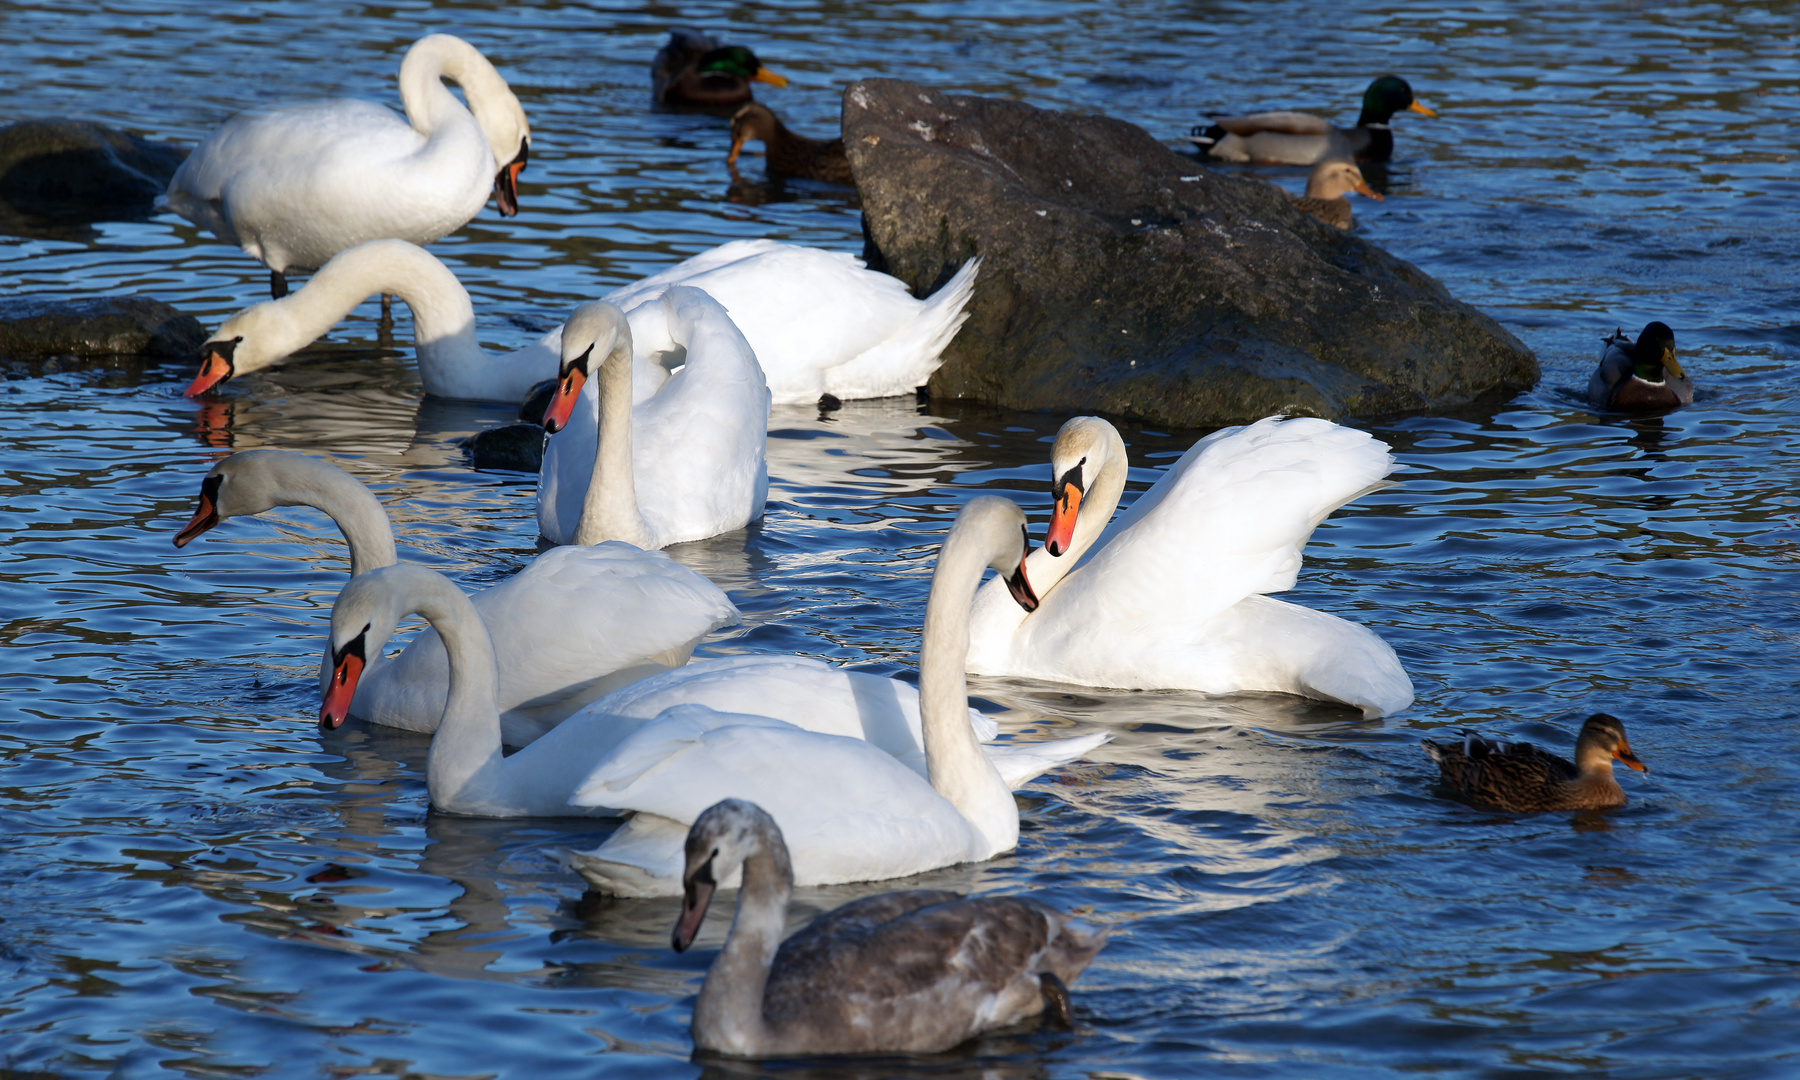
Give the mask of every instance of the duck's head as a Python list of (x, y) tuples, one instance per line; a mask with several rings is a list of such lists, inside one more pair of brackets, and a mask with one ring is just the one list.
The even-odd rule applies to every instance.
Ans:
[(731, 119), (731, 146), (727, 160), (727, 165), (734, 165), (744, 144), (749, 141), (767, 142), (775, 137), (779, 124), (773, 112), (765, 106), (754, 102), (743, 106)]
[(354, 578), (342, 589), (333, 606), (329, 641), (331, 674), (319, 715), (320, 731), (331, 731), (345, 722), (359, 681), (372, 658), (378, 656), (399, 625), (399, 621), (414, 610), (406, 601), (416, 590), (415, 579), (436, 573), (422, 567), (402, 563), (371, 570)]
[(1665, 381), (1665, 372), (1679, 378), (1685, 377), (1677, 358), (1673, 332), (1667, 325), (1658, 320), (1645, 325), (1632, 349), (1634, 372), (1638, 377), (1647, 381), (1660, 383)]
[(561, 355), (556, 388), (543, 419), (544, 427), (552, 434), (566, 427), (584, 385), (614, 353), (623, 350), (625, 362), (629, 366), (632, 349), (630, 329), (624, 314), (616, 305), (603, 301), (592, 301), (580, 305), (565, 323), (561, 341)]
[(1305, 191), (1306, 197), (1316, 199), (1338, 199), (1351, 192), (1355, 192), (1382, 202), (1384, 198), (1369, 185), (1357, 165), (1350, 161), (1341, 159), (1333, 159), (1319, 162), (1309, 176)]
[(786, 87), (788, 79), (762, 66), (755, 54), (746, 47), (733, 45), (711, 50), (700, 57), (695, 68), (701, 76), (716, 75), (735, 77), (779, 87)]
[(1116, 430), (1108, 422), (1096, 417), (1075, 417), (1066, 422), (1060, 430), (1052, 450), (1052, 493), (1054, 505), (1045, 547), (1053, 556), (1062, 556), (1071, 546), (1082, 500), (1112, 456), (1122, 445)]
[(184, 392), (186, 397), (194, 397), (232, 378), (266, 368), (289, 355), (288, 351), (272, 347), (269, 343), (311, 339), (293, 321), (290, 301), (296, 293), (282, 299), (265, 301), (245, 309), (227, 319), (197, 351), (199, 366), (196, 376)]
[(1597, 713), (1590, 716), (1584, 723), (1576, 743), (1576, 765), (1584, 772), (1599, 770), (1610, 771), (1612, 760), (1619, 760), (1635, 771), (1648, 772), (1647, 767), (1632, 751), (1620, 720), (1608, 714)]
[(691, 947), (719, 882), (729, 879), (753, 854), (765, 853), (773, 857), (776, 878), (792, 886), (791, 860), (780, 830), (771, 816), (753, 802), (729, 797), (703, 811), (691, 826), (685, 844), (682, 911), (671, 937), (672, 947), (679, 952)]
[(1409, 111), (1430, 117), (1436, 117), (1435, 111), (1416, 101), (1409, 83), (1400, 76), (1388, 74), (1379, 77), (1372, 82), (1365, 92), (1358, 126), (1364, 126), (1388, 123), (1394, 114), (1403, 111)]

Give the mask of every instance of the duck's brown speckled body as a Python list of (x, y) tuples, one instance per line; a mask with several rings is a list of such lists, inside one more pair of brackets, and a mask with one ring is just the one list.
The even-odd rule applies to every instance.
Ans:
[(743, 46), (722, 46), (707, 34), (691, 28), (675, 28), (670, 31), (670, 40), (656, 53), (652, 67), (653, 101), (659, 104), (711, 108), (736, 106), (752, 100), (751, 82), (762, 82), (779, 87), (787, 85), (785, 78), (763, 67), (753, 52)]
[(698, 931), (715, 885), (743, 866), (737, 913), (723, 949), (709, 972), (693, 1010), (692, 1031), (698, 1048), (744, 1057), (945, 1050), (985, 1031), (1049, 1011), (1066, 1025), (1070, 1022), (1067, 988), (1100, 950), (1104, 935), (1029, 897), (967, 898), (941, 890), (894, 891), (856, 901), (825, 915), (778, 945), (793, 880), (786, 845), (773, 819), (753, 803), (728, 798), (699, 815), (687, 836), (683, 912), (673, 934), (674, 947), (684, 950)]
[(1459, 742), (1422, 741), (1423, 750), (1438, 763), (1442, 783), (1473, 803), (1514, 812), (1603, 809), (1625, 805), (1627, 795), (1613, 777), (1612, 762), (1617, 759), (1636, 771), (1648, 771), (1632, 751), (1620, 720), (1599, 712), (1587, 719), (1577, 740), (1575, 763), (1528, 743), (1503, 743), (1467, 730)]
[(733, 168), (744, 144), (748, 141), (759, 141), (765, 144), (766, 170), (771, 177), (796, 177), (853, 186), (854, 182), (842, 139), (818, 140), (806, 137), (788, 129), (771, 110), (761, 104), (751, 103), (740, 109), (732, 118), (731, 148), (727, 161)]
[(1620, 329), (1604, 340), (1599, 365), (1588, 386), (1588, 398), (1595, 406), (1624, 412), (1645, 412), (1666, 410), (1690, 404), (1694, 395), (1694, 383), (1683, 371), (1678, 361), (1672, 331), (1665, 323), (1653, 322), (1646, 326), (1634, 344)]

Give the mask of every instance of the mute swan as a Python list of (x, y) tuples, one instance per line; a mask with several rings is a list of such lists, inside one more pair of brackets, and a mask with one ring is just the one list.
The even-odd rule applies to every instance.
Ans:
[[(660, 554), (636, 550), (621, 543), (589, 548), (558, 548), (540, 555), (516, 575), (470, 598), (498, 644), (501, 675), (496, 694), (506, 744), (525, 745), (589, 702), (638, 678), (684, 664), (699, 640), (712, 630), (738, 621), (737, 611), (716, 585)], [(173, 540), (178, 549), (226, 518), (258, 514), (282, 505), (309, 505), (332, 517), (348, 542), (352, 577), (398, 562), (389, 516), (366, 487), (336, 466), (297, 453), (259, 448), (237, 453), (216, 464), (202, 482), (196, 514)], [(372, 653), (350, 710), (369, 722), (421, 732), (435, 731), (444, 710), (450, 667), (439, 634), (428, 629), (392, 660)]]
[(749, 101), (752, 97), (751, 82), (761, 82), (778, 88), (787, 86), (786, 78), (764, 67), (752, 51), (744, 46), (721, 46), (704, 32), (688, 28), (673, 28), (669, 39), (655, 55), (652, 67), (653, 101), (657, 103), (706, 107), (727, 106)]
[[(680, 286), (666, 289), (657, 304), (672, 342), (686, 351), (687, 362), (648, 399), (634, 405), (634, 331), (619, 308), (602, 300), (579, 306), (564, 326), (558, 388), (544, 422), (554, 434), (576, 413), (576, 426), (549, 439), (540, 476), (538, 518), (541, 533), (556, 543), (590, 544), (619, 539), (649, 550), (739, 529), (761, 516), (768, 486), (765, 453), (770, 396), (753, 352), (719, 303), (699, 289)], [(574, 407), (592, 371), (606, 415), (598, 436), (586, 422), (599, 419)], [(580, 461), (578, 477), (557, 465)]]
[[(169, 208), (268, 265), (275, 298), (286, 294), (286, 270), (318, 268), (343, 249), (374, 238), (398, 238), (425, 245), (461, 227), (479, 212), (492, 189), (503, 217), (517, 213), (517, 178), (529, 159), (529, 126), (521, 105), (492, 64), (467, 42), (447, 34), (431, 34), (410, 46), (398, 72), (405, 121), (384, 106), (356, 99), (325, 99), (268, 106), (236, 114), (206, 137), (175, 173), (164, 197)], [(458, 83), (468, 99), (466, 108), (442, 83), (443, 78)]]
[[(1003, 587), (1021, 606), (1035, 603), (1022, 566), (1028, 542), (1021, 510), (1008, 500), (985, 495), (967, 503), (939, 552), (925, 615), (920, 657), (920, 696), (925, 776), (866, 741), (806, 730), (778, 719), (687, 704), (672, 708), (625, 740), (577, 786), (572, 803), (632, 812), (625, 824), (594, 851), (571, 856), (571, 864), (598, 889), (622, 895), (667, 895), (681, 890), (683, 838), (700, 813), (722, 796), (755, 800), (782, 825), (801, 885), (894, 878), (960, 862), (986, 860), (1017, 845), (1018, 812), (1005, 779), (979, 745), (967, 715), (967, 686), (962, 670), (967, 643), (969, 605), (986, 567), (1000, 571)], [(1104, 741), (1103, 735), (1064, 742), (1070, 757)]]
[(671, 942), (678, 952), (691, 946), (719, 881), (742, 869), (735, 918), (695, 1003), (690, 1029), (697, 1048), (743, 1057), (890, 1052), (928, 1053), (947, 1049), (985, 1032), (1049, 1011), (1067, 1028), (1073, 1026), (1067, 985), (1079, 976), (1104, 944), (1105, 935), (1032, 898), (1016, 896), (969, 898), (942, 890), (896, 891), (860, 899), (830, 912), (783, 941), (794, 875), (782, 831), (768, 813), (749, 801), (728, 798), (704, 811), (689, 830), (685, 845), (684, 902)]
[(1129, 689), (1188, 689), (1211, 693), (1277, 691), (1353, 705), (1369, 716), (1389, 715), (1412, 704), (1412, 686), (1392, 649), (1370, 630), (1346, 620), (1267, 597), (1295, 585), (1303, 547), (1316, 525), (1338, 507), (1378, 487), (1395, 465), (1385, 445), (1366, 434), (1314, 418), (1271, 419), (1216, 432), (1197, 443), (1121, 516), (1107, 542), (1096, 545), (1123, 492), (1127, 469), (1126, 447), (1114, 426), (1096, 417), (1077, 417), (1063, 425), (1053, 449), (1054, 517), (1044, 546), (1026, 564), (1042, 603), (1028, 614), (987, 585), (973, 604), (969, 671)]
[(1441, 782), (1475, 804), (1516, 812), (1605, 809), (1626, 805), (1627, 796), (1614, 777), (1613, 763), (1616, 759), (1635, 771), (1648, 772), (1627, 741), (1622, 721), (1605, 713), (1594, 713), (1584, 723), (1576, 743), (1574, 763), (1528, 743), (1508, 743), (1487, 739), (1472, 731), (1465, 731), (1461, 740), (1449, 742), (1422, 741), (1422, 748), (1439, 766)]
[(1695, 386), (1679, 365), (1672, 329), (1658, 321), (1647, 324), (1634, 344), (1621, 330), (1604, 339), (1600, 362), (1588, 385), (1587, 395), (1593, 405), (1625, 412), (1643, 412), (1670, 409), (1692, 403)]
[[(520, 403), (535, 384), (556, 377), (563, 328), (559, 326), (534, 343), (506, 354), (488, 354), (477, 341), (471, 297), (451, 271), (432, 254), (404, 240), (384, 239), (365, 242), (338, 253), (291, 295), (256, 304), (228, 318), (200, 349), (201, 368), (185, 394), (191, 398), (230, 378), (266, 368), (307, 346), (332, 328), (366, 298), (377, 293), (398, 296), (411, 309), (418, 368), (426, 394), (451, 399)], [(667, 370), (646, 359), (638, 363), (637, 380), (647, 398), (667, 377)]]
[(1287, 111), (1266, 112), (1235, 116), (1213, 116), (1211, 126), (1195, 129), (1190, 139), (1212, 157), (1227, 161), (1311, 165), (1332, 156), (1367, 163), (1387, 162), (1393, 154), (1393, 137), (1390, 122), (1395, 112), (1408, 111), (1435, 118), (1436, 112), (1415, 100), (1409, 82), (1392, 74), (1376, 78), (1365, 91), (1361, 112), (1354, 127), (1340, 130), (1321, 118), (1309, 114)]
[[(607, 809), (639, 809), (640, 802), (685, 802), (722, 782), (785, 806), (831, 807), (833, 821), (818, 823), (802, 852), (802, 873), (835, 872), (828, 880), (854, 880), (907, 873), (1000, 850), (1017, 842), (1017, 812), (1007, 788), (982, 752), (966, 714), (966, 699), (949, 696), (961, 683), (960, 669), (938, 672), (938, 704), (926, 706), (923, 732), (932, 782), (864, 739), (816, 733), (772, 718), (719, 713), (699, 704), (679, 705), (651, 719), (614, 715), (591, 705), (511, 756), (503, 756), (493, 695), (498, 676), (489, 632), (466, 597), (441, 575), (422, 567), (397, 563), (353, 578), (334, 603), (330, 643), (332, 672), (319, 717), (323, 729), (341, 725), (368, 656), (379, 651), (405, 614), (422, 614), (438, 632), (450, 659), (449, 696), (427, 760), (431, 805), (445, 812), (495, 817), (577, 815), (602, 812), (591, 793), (618, 794), (627, 804)], [(591, 856), (575, 856), (586, 874), (623, 875), (629, 895), (671, 895), (680, 891), (680, 841), (699, 804), (681, 821), (657, 811), (638, 814)], [(1016, 576), (1023, 553), (1023, 516), (1011, 506), (1018, 537), (1004, 558), (991, 558)], [(962, 618), (980, 568), (964, 564), (965, 588), (951, 621)], [(839, 729), (861, 731), (864, 717), (854, 714), (827, 719)], [(969, 552), (965, 535), (963, 564), (983, 556)], [(947, 798), (931, 790), (934, 783), (955, 793)], [(719, 778), (735, 771), (745, 774), (733, 783)], [(954, 656), (937, 665), (961, 667)]]

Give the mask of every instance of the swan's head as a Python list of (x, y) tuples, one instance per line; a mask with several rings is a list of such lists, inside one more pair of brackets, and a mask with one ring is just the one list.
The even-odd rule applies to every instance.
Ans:
[(776, 876), (792, 887), (791, 861), (781, 831), (771, 816), (755, 803), (730, 797), (703, 811), (691, 826), (685, 845), (682, 912), (672, 934), (671, 944), (678, 953), (692, 945), (719, 881), (726, 880), (754, 855), (767, 854), (773, 858)]
[(1066, 422), (1060, 430), (1052, 450), (1052, 491), (1054, 508), (1044, 547), (1054, 556), (1062, 556), (1071, 546), (1081, 502), (1112, 456), (1123, 448), (1122, 440), (1111, 423), (1097, 417), (1075, 417)]
[(371, 658), (379, 655), (403, 618), (417, 609), (409, 601), (431, 585), (429, 578), (442, 578), (434, 571), (408, 564), (396, 564), (367, 572), (350, 580), (333, 604), (329, 642), (331, 675), (319, 715), (320, 731), (330, 731), (342, 725), (348, 716), (357, 685)]
[(280, 492), (282, 476), (294, 459), (313, 467), (332, 468), (297, 453), (272, 449), (257, 449), (237, 453), (216, 464), (202, 481), (195, 512), (189, 521), (174, 537), (174, 545), (179, 549), (226, 518), (259, 514), (285, 503)]
[(1583, 772), (1610, 771), (1613, 760), (1619, 760), (1635, 771), (1648, 772), (1647, 767), (1631, 749), (1621, 721), (1607, 714), (1595, 713), (1585, 721), (1577, 740), (1575, 755), (1577, 765)]
[(292, 354), (292, 350), (278, 343), (313, 340), (293, 320), (289, 298), (260, 302), (228, 318), (198, 350), (199, 371), (184, 393), (186, 397), (194, 397), (232, 378), (268, 367)]
[(1678, 378), (1684, 377), (1684, 373), (1678, 361), (1672, 329), (1657, 320), (1645, 326), (1632, 349), (1635, 374), (1649, 382), (1666, 382), (1665, 372)]
[(603, 301), (593, 301), (580, 305), (564, 324), (556, 391), (542, 421), (545, 427), (552, 435), (566, 426), (585, 383), (608, 358), (622, 351), (625, 363), (629, 366), (632, 350), (631, 334), (625, 315), (616, 305)]
[(449, 34), (430, 34), (414, 43), (402, 65), (402, 83), (407, 79), (407, 67), (416, 62), (432, 72), (432, 82), (439, 74), (462, 86), (469, 110), (490, 146), (496, 170), (495, 197), (502, 217), (517, 214), (518, 175), (527, 166), (530, 137), (528, 120), (517, 97), (492, 63), (468, 42)]
[[(995, 570), (1006, 582), (1008, 590), (1016, 602), (1028, 612), (1037, 610), (1039, 600), (1028, 580), (1025, 561), (1031, 550), (1027, 521), (1022, 510), (1012, 500), (997, 496), (981, 496), (969, 501), (959, 514), (944, 547), (961, 542), (960, 537), (968, 535), (985, 542), (986, 565)], [(940, 568), (945, 561), (940, 553)]]
[(1362, 173), (1355, 163), (1341, 159), (1320, 161), (1313, 169), (1306, 184), (1305, 195), (1309, 198), (1328, 200), (1340, 198), (1353, 192), (1384, 202), (1383, 196), (1370, 187)]

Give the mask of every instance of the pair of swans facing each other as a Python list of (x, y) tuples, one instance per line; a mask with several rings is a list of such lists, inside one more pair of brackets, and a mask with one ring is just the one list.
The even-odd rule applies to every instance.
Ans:
[[(971, 260), (943, 287), (924, 301), (914, 299), (902, 281), (868, 269), (854, 256), (763, 239), (726, 243), (601, 298), (624, 309), (631, 324), (639, 400), (650, 397), (669, 376), (664, 364), (686, 356), (688, 345), (657, 299), (672, 285), (690, 285), (705, 291), (725, 308), (753, 350), (775, 403), (811, 404), (827, 393), (843, 400), (910, 394), (937, 370), (943, 350), (963, 323), (980, 260)], [(193, 397), (234, 376), (267, 368), (325, 334), (366, 298), (377, 293), (397, 295), (412, 309), (418, 369), (428, 395), (519, 404), (535, 384), (557, 376), (563, 327), (510, 354), (487, 354), (478, 343), (469, 295), (451, 271), (427, 252), (398, 240), (370, 242), (340, 253), (291, 296), (257, 304), (229, 318), (202, 347), (200, 369), (186, 393)]]
[[(1011, 788), (1106, 741), (1104, 733), (1021, 747), (982, 747), (971, 719), (963, 670), (969, 607), (984, 568), (991, 566), (1010, 578), (1022, 604), (1031, 599), (1020, 569), (1027, 544), (1022, 511), (1006, 500), (983, 496), (966, 506), (940, 551), (926, 613), (921, 652), (917, 744), (895, 728), (864, 738), (868, 710), (835, 708), (803, 685), (787, 718), (710, 708), (706, 701), (763, 702), (726, 665), (685, 667), (620, 690), (652, 717), (623, 717), (605, 711), (608, 698), (576, 714), (512, 756), (503, 755), (494, 693), (497, 677), (491, 637), (467, 599), (440, 574), (404, 563), (358, 576), (340, 594), (332, 614), (332, 678), (320, 713), (322, 727), (334, 728), (346, 717), (363, 658), (380, 649), (405, 614), (421, 614), (436, 628), (450, 656), (449, 697), (427, 759), (432, 806), (448, 812), (486, 816), (630, 813), (625, 823), (595, 851), (571, 857), (576, 869), (603, 891), (624, 895), (670, 895), (681, 890), (683, 842), (689, 825), (721, 796), (755, 800), (780, 822), (793, 854), (797, 881), (813, 884), (885, 879), (993, 856), (1017, 846), (1018, 815)], [(767, 662), (824, 669), (851, 699), (868, 691), (821, 664), (786, 658), (738, 665), (745, 678), (782, 678)], [(715, 698), (683, 689), (693, 679), (712, 683)]]
[[(517, 213), (517, 178), (529, 159), (529, 124), (517, 99), (493, 65), (467, 42), (444, 33), (419, 39), (405, 54), (398, 77), (405, 119), (384, 106), (356, 99), (328, 99), (271, 105), (237, 114), (207, 136), (175, 173), (164, 197), (169, 208), (268, 265), (275, 297), (286, 294), (286, 270), (319, 268), (339, 252), (372, 239), (395, 238), (426, 245), (463, 226), (478, 213), (492, 190), (503, 217)], [(468, 99), (466, 108), (442, 82), (457, 82)]]

